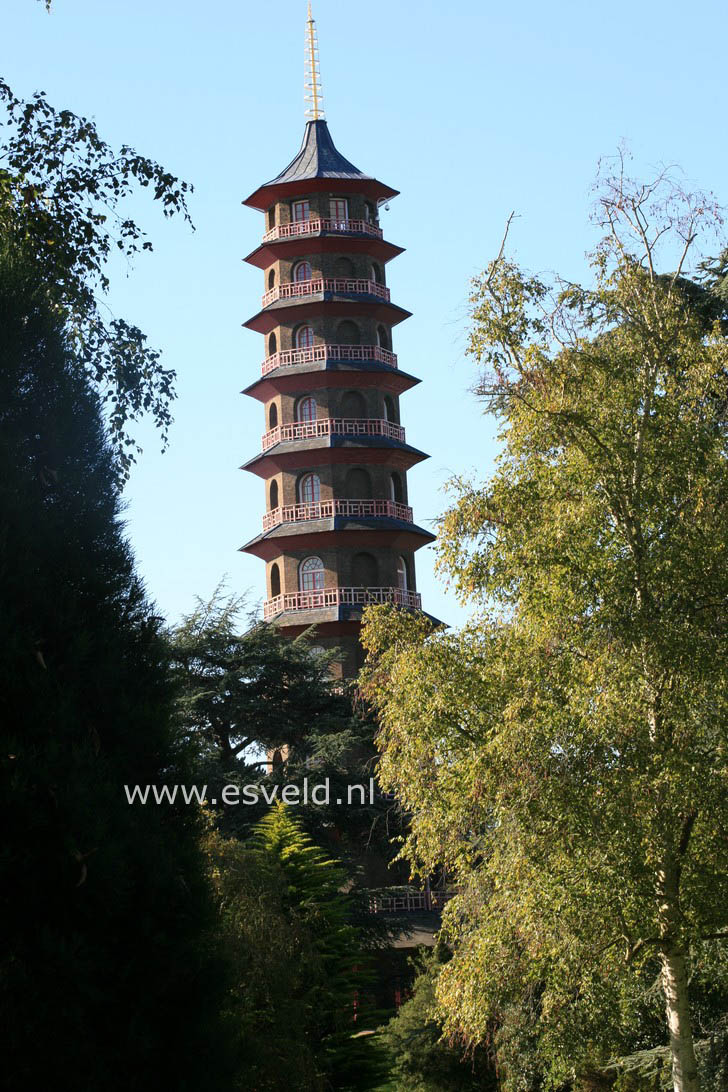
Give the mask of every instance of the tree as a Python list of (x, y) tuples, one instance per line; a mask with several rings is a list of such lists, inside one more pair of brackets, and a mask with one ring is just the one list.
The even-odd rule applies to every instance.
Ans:
[(461, 890), (445, 917), (454, 956), (439, 978), (438, 995), (447, 1031), (477, 1042), (510, 1005), (530, 1000), (538, 1019), (539, 1050), (553, 1081), (571, 1078), (581, 1061), (609, 1056), (645, 1005), (647, 985), (657, 971), (666, 1012), (675, 1092), (698, 1089), (689, 984), (691, 960), (726, 936), (727, 850), (726, 782), (728, 624), (726, 408), (728, 404), (728, 347), (719, 318), (712, 325), (686, 285), (722, 220), (710, 198), (683, 194), (667, 174), (644, 186), (627, 180), (622, 162), (616, 176), (604, 178), (596, 211), (605, 234), (593, 257), (593, 287), (530, 277), (501, 255), (473, 285), (470, 352), (484, 369), (478, 392), (502, 424), (503, 451), (493, 478), (483, 486), (460, 480), (442, 524), (440, 568), (481, 614), (460, 633), (433, 633), (427, 622), (385, 609), (369, 611), (364, 640), (373, 658), (366, 686), (381, 716), (382, 779), (414, 813), (409, 851), (425, 868), (443, 860), (455, 873)]
[[(170, 633), (179, 698), (179, 711), (186, 735), (199, 757), (199, 779), (208, 785), (208, 795), (220, 801), (223, 785), (264, 785), (269, 792), (284, 785), (299, 786), (303, 799), (303, 783), (329, 785), (329, 802), (302, 804), (297, 810), (309, 834), (355, 872), (374, 859), (387, 863), (393, 855), (389, 836), (401, 830), (390, 804), (377, 792), (372, 803), (369, 783), (375, 772), (374, 722), (352, 692), (330, 677), (331, 654), (312, 653), (312, 632), (291, 641), (275, 626), (259, 622), (254, 616), (245, 617), (245, 598), (226, 594), (220, 586), (208, 602), (203, 602)], [(223, 830), (243, 838), (268, 809), (262, 794), (259, 806), (219, 807)], [(277, 763), (271, 772), (266, 768), (277, 751)], [(351, 804), (342, 807), (335, 802), (351, 798)]]
[(129, 425), (150, 412), (165, 441), (171, 418), (169, 405), (173, 395), (174, 373), (160, 365), (160, 353), (149, 346), (141, 329), (121, 318), (110, 316), (104, 297), (109, 289), (108, 264), (114, 254), (131, 261), (140, 251), (150, 251), (153, 245), (136, 222), (123, 212), (124, 201), (136, 189), (150, 188), (166, 217), (178, 214), (190, 223), (186, 200), (192, 188), (157, 163), (125, 145), (115, 152), (100, 136), (94, 123), (67, 110), (56, 110), (41, 92), (24, 102), (0, 78), (0, 101), (5, 109), (5, 139), (0, 150), (0, 250), (7, 257), (21, 251), (35, 267), (49, 303), (62, 318), (76, 365), (86, 373), (103, 399), (117, 469), (122, 478), (128, 476), (135, 449)]
[(230, 938), (226, 945), (237, 962), (239, 979), (230, 989), (227, 1022), (242, 1041), (240, 1087), (275, 1090), (289, 1085), (304, 1090), (359, 1088), (367, 1066), (367, 1044), (353, 1038), (366, 1011), (363, 990), (366, 986), (365, 959), (357, 929), (351, 924), (352, 910), (343, 869), (314, 845), (289, 807), (279, 803), (256, 825), (248, 842), (224, 838), (212, 829), (208, 842), (213, 879), (218, 891), (223, 933)]
[(497, 1088), (495, 1074), (486, 1049), (479, 1047), (470, 1053), (450, 1044), (443, 1038), (441, 1025), (435, 1016), (435, 986), (441, 967), (450, 957), (444, 944), (439, 941), (433, 950), (417, 959), (418, 973), (412, 988), (412, 995), (402, 1006), (380, 1035), (394, 1060), (390, 1078), (397, 1092), (473, 1092)]
[(173, 697), (161, 627), (146, 599), (120, 526), (120, 503), (112, 455), (106, 443), (98, 399), (73, 354), (62, 317), (50, 304), (34, 263), (0, 254), (0, 681), (3, 696), (1, 805), (4, 817), (4, 846), (0, 866), (3, 953), (0, 963), (0, 1014), (5, 1082), (17, 1088), (59, 1087), (71, 1082), (80, 1089), (220, 1088), (217, 967), (209, 934), (213, 915), (191, 810), (167, 805), (130, 806), (123, 787), (185, 780), (189, 768), (172, 726)]

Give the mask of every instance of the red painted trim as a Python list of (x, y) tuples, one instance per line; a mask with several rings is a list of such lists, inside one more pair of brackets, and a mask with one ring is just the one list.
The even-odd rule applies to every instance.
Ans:
[(394, 469), (407, 470), (428, 457), (425, 453), (413, 448), (388, 447), (380, 448), (356, 446), (335, 447), (323, 446), (323, 441), (321, 446), (292, 450), (279, 450), (257, 455), (239, 468), (264, 478), (268, 478), (281, 471), (315, 467), (326, 465), (370, 464), (390, 466)]
[(284, 199), (295, 197), (305, 199), (308, 194), (322, 192), (359, 194), (379, 202), (390, 200), (399, 195), (398, 191), (375, 179), (316, 178), (276, 184), (264, 184), (243, 201), (244, 205), (264, 212), (273, 204)]
[(334, 369), (322, 367), (317, 371), (302, 369), (292, 373), (277, 375), (273, 373), (266, 377), (258, 380), (240, 392), (262, 402), (267, 402), (278, 393), (294, 394), (312, 390), (348, 387), (355, 383), (357, 387), (371, 387), (399, 395), (417, 385), (421, 380), (407, 373), (385, 370), (367, 371), (351, 366), (347, 366)]
[(266, 335), (277, 326), (293, 322), (301, 322), (321, 314), (346, 316), (353, 314), (363, 314), (375, 319), (381, 319), (393, 327), (411, 316), (410, 312), (392, 303), (361, 298), (325, 300), (321, 298), (314, 300), (304, 298), (297, 302), (280, 302), (259, 312), (242, 325), (247, 328)]
[(312, 255), (331, 252), (365, 254), (385, 264), (401, 254), (405, 249), (389, 242), (372, 238), (363, 238), (356, 236), (326, 235), (275, 241), (266, 244), (262, 244), (249, 254), (244, 261), (260, 269), (265, 269), (275, 261), (290, 255)]

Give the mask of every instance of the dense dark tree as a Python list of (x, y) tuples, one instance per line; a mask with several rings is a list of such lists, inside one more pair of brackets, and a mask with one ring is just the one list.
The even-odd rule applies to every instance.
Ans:
[(3, 952), (0, 971), (0, 1019), (5, 1087), (128, 1090), (217, 1088), (216, 974), (207, 937), (208, 896), (191, 809), (127, 803), (124, 786), (185, 779), (186, 759), (171, 732), (172, 697), (165, 646), (121, 531), (114, 461), (105, 439), (98, 399), (69, 347), (61, 314), (35, 279), (36, 266), (4, 258), (0, 263), (0, 679), (4, 710), (0, 756), (4, 839), (0, 876)]
[(434, 1016), (435, 1000), (435, 985), (440, 968), (450, 955), (444, 944), (438, 943), (432, 951), (417, 958), (418, 973), (414, 983), (411, 996), (403, 1005), (381, 1034), (381, 1039), (388, 1049), (393, 1060), (390, 1078), (394, 1092), (482, 1092), (494, 1090), (497, 1086), (493, 1062), (483, 1046), (467, 1052), (460, 1046), (449, 1044), (443, 1037), (442, 1027)]
[[(292, 641), (273, 626), (245, 617), (245, 601), (218, 589), (209, 602), (199, 602), (197, 608), (171, 634), (175, 671), (179, 687), (179, 710), (186, 734), (198, 757), (198, 781), (207, 785), (207, 796), (218, 801), (222, 830), (244, 837), (270, 806), (261, 791), (258, 805), (221, 806), (222, 786), (258, 785), (269, 795), (287, 785), (300, 787), (302, 801), (304, 778), (311, 786), (328, 784), (328, 803), (323, 794), (296, 808), (313, 839), (355, 869), (372, 861), (385, 862), (392, 859), (391, 836), (400, 832), (402, 820), (394, 806), (370, 782), (375, 776), (375, 723), (357, 700), (353, 689), (331, 678), (330, 667), (334, 655), (311, 652), (315, 641), (310, 633)], [(378, 882), (386, 882), (383, 871)]]

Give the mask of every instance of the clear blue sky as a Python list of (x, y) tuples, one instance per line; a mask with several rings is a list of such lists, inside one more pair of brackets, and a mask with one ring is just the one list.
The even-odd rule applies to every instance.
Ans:
[[(637, 172), (665, 162), (680, 163), (688, 179), (728, 200), (725, 77), (728, 8), (723, 0), (688, 5), (670, 0), (552, 1), (491, 4), (468, 0), (442, 4), (427, 0), (315, 0), (326, 111), (333, 137), (344, 156), (403, 192), (383, 215), (387, 236), (408, 249), (388, 269), (394, 299), (415, 314), (394, 332), (401, 366), (423, 379), (402, 401), (409, 440), (432, 457), (410, 473), (410, 494), (418, 521), (426, 525), (444, 508), (443, 482), (455, 472), (488, 476), (495, 452), (493, 429), (468, 392), (475, 377), (465, 356), (468, 280), (496, 253), (508, 212), (517, 210), (511, 250), (528, 268), (579, 277), (594, 237), (587, 221), (597, 160), (626, 139), (635, 155)], [(241, 328), (262, 292), (262, 275), (240, 261), (262, 234), (262, 215), (241, 207), (241, 198), (282, 169), (298, 150), (302, 129), (304, 0), (263, 4), (240, 0), (55, 0), (51, 16), (35, 0), (2, 0), (2, 72), (19, 95), (44, 88), (53, 103), (94, 117), (106, 140), (131, 144), (193, 183), (195, 233), (153, 215), (143, 201), (133, 207), (154, 237), (155, 253), (116, 277), (109, 303), (115, 312), (142, 326), (179, 376), (170, 450), (162, 456), (151, 430), (142, 432), (145, 451), (127, 491), (129, 532), (149, 591), (172, 621), (228, 574), (231, 587), (261, 598), (264, 564), (235, 551), (260, 528), (263, 484), (236, 468), (258, 450), (263, 410), (237, 393), (258, 374), (263, 338)], [(465, 614), (433, 575), (434, 553), (430, 548), (418, 554), (418, 581), (426, 609), (452, 623)]]

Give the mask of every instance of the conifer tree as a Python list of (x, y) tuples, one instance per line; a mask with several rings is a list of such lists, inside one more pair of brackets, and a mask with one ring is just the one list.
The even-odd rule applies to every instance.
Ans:
[(207, 936), (208, 902), (194, 824), (191, 815), (171, 806), (129, 806), (123, 786), (185, 780), (186, 761), (171, 728), (172, 695), (161, 632), (137, 576), (122, 532), (114, 460), (106, 442), (98, 400), (68, 344), (62, 314), (36, 279), (36, 265), (4, 254), (0, 263), (0, 680), (4, 710), (0, 756), (5, 849), (0, 859), (3, 941), (0, 974), (0, 1011), (4, 1081), (13, 1088), (57, 1088), (69, 1083), (82, 1090), (216, 1087), (216, 989)]

